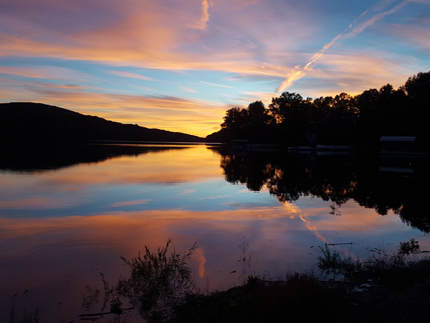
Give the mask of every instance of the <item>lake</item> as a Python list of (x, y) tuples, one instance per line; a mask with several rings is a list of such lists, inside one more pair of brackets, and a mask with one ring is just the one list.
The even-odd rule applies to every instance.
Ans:
[(112, 283), (129, 272), (120, 257), (132, 258), (147, 246), (154, 251), (171, 237), (177, 251), (187, 250), (196, 242), (197, 248), (190, 263), (196, 283), (203, 290), (223, 290), (241, 284), (246, 275), (255, 274), (271, 279), (282, 277), (288, 271), (316, 271), (320, 248), (326, 245), (346, 255), (363, 259), (372, 256), (375, 251), (394, 252), (400, 243), (415, 238), (423, 250), (430, 250), (430, 216), (428, 211), (429, 183), (429, 159), (424, 157), (375, 156), (323, 153), (290, 154), (286, 153), (230, 151), (216, 146), (164, 144), (143, 144), (139, 145), (96, 145), (46, 148), (34, 147), (3, 149), (0, 159), (0, 322), (9, 322), (12, 315), (16, 321), (37, 313), (40, 322), (69, 322), (79, 320), (81, 314), (101, 311), (100, 305), (88, 310), (82, 307), (85, 286), (101, 285), (100, 272)]

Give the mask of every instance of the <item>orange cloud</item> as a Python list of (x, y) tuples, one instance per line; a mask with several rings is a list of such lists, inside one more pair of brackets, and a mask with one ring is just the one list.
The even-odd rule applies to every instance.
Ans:
[[(9, 3), (0, 14), (0, 57), (35, 57), (65, 61), (70, 60), (100, 63), (103, 68), (117, 76), (148, 81), (154, 80), (138, 73), (115, 71), (116, 67), (159, 69), (165, 71), (194, 71), (232, 73), (238, 82), (225, 85), (207, 82), (201, 83), (219, 87), (239, 89), (241, 79), (267, 80), (264, 85), (278, 83), (277, 93), (290, 87), (305, 76), (313, 78), (312, 95), (337, 91), (335, 83), (349, 84), (352, 91), (359, 92), (363, 88), (357, 88), (357, 81), (363, 83), (366, 77), (365, 73), (342, 75), (358, 81), (339, 80), (333, 81), (333, 88), (327, 89), (327, 79), (333, 79), (342, 72), (335, 64), (321, 70), (314, 69), (315, 64), (324, 60), (334, 44), (359, 33), (384, 17), (398, 11), (412, 0), (405, 0), (392, 9), (376, 15), (360, 23), (370, 12), (365, 12), (345, 31), (339, 34), (313, 54), (303, 51), (302, 42), (316, 43), (313, 38), (320, 29), (318, 22), (308, 18), (304, 24), (303, 14), (310, 14), (302, 8), (288, 5), (275, 9), (261, 1), (251, 0), (221, 0), (214, 3), (207, 0), (182, 1), (172, 2), (168, 7), (162, 2), (151, 0), (126, 0), (122, 6), (114, 2), (79, 5), (72, 3), (65, 5), (53, 0), (40, 0), (28, 10), (28, 5), (21, 2)], [(48, 86), (29, 80), (18, 89), (12, 88), (20, 84), (5, 81), (0, 88), (0, 95), (3, 102), (28, 100), (54, 104), (79, 111), (88, 110), (92, 114), (125, 122), (204, 136), (218, 129), (227, 106), (240, 101), (240, 93), (220, 93), (218, 101), (226, 103), (196, 101), (176, 100), (175, 108), (171, 106), (167, 97), (150, 97), (149, 93), (161, 93), (158, 84), (151, 84), (151, 88), (130, 84), (126, 85), (145, 92), (144, 99), (132, 98), (123, 83), (121, 90), (111, 90), (116, 86), (111, 83), (104, 89), (100, 89), (107, 80), (99, 75), (96, 86), (90, 75), (73, 76), (69, 70), (65, 72), (73, 77), (70, 85), (61, 85), (67, 92), (45, 91)], [(3, 67), (4, 73), (42, 79), (65, 80), (40, 69), (34, 70)], [(389, 76), (411, 76), (411, 68), (407, 71), (383, 62), (382, 69), (390, 69), (392, 73), (383, 72), (377, 77), (383, 80), (378, 87), (387, 82)], [(183, 97), (193, 93), (202, 97), (205, 93), (199, 89), (184, 88)], [(170, 80), (159, 84), (177, 87), (181, 83), (171, 84)], [(254, 85), (241, 90), (256, 93)], [(373, 61), (379, 55), (373, 51)], [(118, 112), (123, 104), (125, 112)], [(315, 87), (315, 80), (320, 80), (320, 84)], [(272, 90), (264, 88), (262, 94)], [(350, 53), (345, 53), (345, 61)], [(308, 61), (301, 62), (304, 56)]]
[(32, 83), (30, 92), (25, 92), (25, 97), (18, 88), (22, 86), (30, 87), (24, 82), (0, 77), (0, 94), (3, 100), (9, 101), (16, 97), (20, 97), (22, 101), (26, 101), (26, 95), (29, 101), (38, 102), (58, 106), (88, 115), (95, 115), (110, 120), (126, 123), (136, 124), (150, 128), (157, 128), (201, 136), (205, 136), (218, 129), (225, 112), (224, 104), (215, 103), (199, 100), (188, 100), (175, 97), (153, 97), (124, 94), (109, 94), (93, 92), (91, 88), (86, 91), (79, 91), (82, 87), (75, 85), (63, 85), (44, 83)]
[[(204, 54), (182, 50), (181, 46), (200, 42), (200, 37), (187, 31), (188, 20), (192, 20), (190, 12), (191, 4), (180, 4), (189, 10), (179, 15), (176, 8), (167, 8), (154, 1), (146, 0), (144, 9), (139, 2), (129, 0), (127, 6), (106, 9), (114, 18), (111, 23), (106, 23), (98, 28), (87, 28), (83, 30), (72, 30), (66, 33), (56, 33), (54, 28), (49, 35), (42, 40), (23, 34), (12, 36), (5, 34), (0, 34), (0, 47), (2, 55), (17, 56), (34, 56), (57, 57), (63, 59), (93, 60), (116, 65), (123, 65), (149, 68), (172, 69), (184, 70), (188, 69), (226, 71), (243, 74), (272, 75), (283, 76), (285, 68), (282, 64), (274, 64), (270, 62), (264, 62), (265, 70), (261, 69), (262, 62), (255, 59), (253, 54), (230, 38), (220, 46), (208, 49)], [(268, 37), (267, 33), (262, 32), (249, 20), (244, 18), (239, 8), (231, 9), (231, 3), (220, 4), (220, 11), (230, 10), (233, 14), (229, 22), (238, 25), (239, 29), (248, 30), (251, 26), (254, 33), (258, 33), (259, 40), (266, 42)], [(208, 1), (204, 0), (201, 6), (198, 28), (205, 28), (209, 17), (208, 13), (209, 5)], [(32, 26), (35, 33), (39, 32), (43, 34), (46, 30), (36, 30), (41, 26)], [(270, 13), (264, 13), (260, 11), (259, 14), (269, 17)], [(54, 2), (47, 2), (47, 6), (54, 6)], [(267, 67), (271, 65), (276, 66), (275, 70)], [(270, 48), (269, 55), (276, 52)], [(77, 9), (78, 14), (83, 14), (81, 9)], [(60, 14), (67, 16), (70, 12)], [(274, 39), (276, 34), (272, 33)]]
[(60, 67), (46, 66), (21, 67), (13, 66), (0, 66), (0, 74), (4, 74), (20, 76), (30, 78), (34, 78), (52, 80), (75, 81), (93, 78), (90, 74), (83, 73), (72, 69)]
[(276, 88), (275, 92), (278, 93), (282, 92), (288, 88), (290, 86), (297, 80), (301, 79), (305, 74), (303, 71), (299, 70), (297, 70), (297, 71), (291, 74)]
[(209, 12), (208, 14), (209, 5), (207, 1), (208, 0), (203, 0), (202, 5), (200, 11), (200, 18), (193, 24), (189, 27), (191, 28), (203, 30), (207, 29), (207, 23), (209, 20)]
[[(204, 145), (187, 149), (186, 153), (181, 150), (172, 150), (168, 151), (170, 158), (166, 160), (165, 152), (153, 152), (146, 154), (140, 159), (133, 156), (123, 156), (109, 161), (110, 167), (107, 169), (96, 164), (84, 164), (77, 167), (71, 167), (64, 169), (60, 172), (53, 172), (41, 173), (34, 177), (31, 185), (27, 181), (26, 185), (32, 187), (37, 194), (39, 185), (46, 185), (54, 191), (69, 191), (70, 187), (76, 190), (87, 185), (112, 184), (157, 183), (176, 183), (187, 182), (196, 183), (208, 180), (211, 176), (218, 177), (222, 171), (219, 166), (219, 161), (215, 158), (206, 158), (208, 151)], [(6, 201), (0, 202), (0, 207), (15, 207), (28, 204), (28, 206), (65, 204), (61, 200), (57, 201), (31, 198), (25, 201)], [(24, 186), (15, 176), (5, 180), (11, 188), (19, 190)], [(144, 203), (148, 200), (135, 200), (120, 203)], [(182, 193), (190, 193), (193, 191), (189, 190)]]
[[(19, 301), (28, 289), (34, 297), (41, 295), (40, 312), (59, 317), (70, 307), (76, 318), (76, 306), (82, 302), (83, 285), (101, 286), (99, 272), (104, 272), (108, 281), (114, 283), (118, 278), (128, 276), (128, 268), (119, 257), (134, 258), (147, 245), (152, 252), (166, 243), (167, 238), (172, 238), (176, 250), (180, 252), (189, 248), (197, 241), (197, 247), (189, 264), (199, 288), (214, 290), (226, 289), (239, 284), (238, 275), (230, 272), (234, 271), (269, 275), (269, 277), (281, 277), (288, 271), (309, 270), (317, 261), (317, 247), (323, 244), (308, 233), (308, 229), (302, 220), (289, 218), (289, 211), (281, 207), (272, 209), (221, 211), (195, 212), (180, 210), (134, 212), (116, 212), (84, 217), (77, 216), (36, 219), (0, 218), (0, 243), (9, 247), (1, 249), (2, 264), (0, 271), (2, 278), (2, 304), (7, 304), (9, 309), (15, 304), (15, 309), (21, 310)], [(381, 232), (375, 228), (375, 224), (401, 234), (399, 227), (404, 228), (404, 224), (396, 217), (397, 221), (393, 221), (393, 216), (379, 216), (372, 210), (348, 204), (340, 217), (326, 216), (318, 209), (306, 209), (307, 220), (333, 241), (351, 242), (349, 230), (360, 231), (359, 248), (363, 249), (369, 245), (377, 247), (381, 240)], [(32, 270), (32, 279), (26, 279), (30, 266)], [(425, 249), (429, 245), (424, 238), (421, 248)], [(59, 307), (51, 304), (60, 300), (64, 303)], [(18, 294), (12, 303), (9, 299), (13, 294)], [(269, 217), (257, 217), (264, 211)], [(246, 258), (246, 267), (240, 260)], [(278, 213), (278, 217), (273, 217), (273, 212)], [(30, 306), (26, 299), (25, 307)], [(243, 252), (243, 245), (248, 246)], [(396, 242), (394, 237), (390, 242)]]
[(321, 240), (322, 242), (327, 243), (327, 241), (318, 231), (316, 227), (309, 222), (309, 220), (306, 220), (303, 215), (300, 215), (300, 219), (304, 222), (307, 229), (314, 233), (317, 237), (317, 238)]
[(34, 197), (30, 198), (26, 198), (24, 199), (12, 200), (0, 201), (0, 208), (14, 208), (35, 209), (52, 209), (70, 206), (70, 201), (63, 200), (58, 198), (50, 197)]
[(205, 275), (205, 268), (206, 258), (204, 254), (204, 250), (200, 248), (198, 248), (195, 250), (194, 257), (196, 258), (199, 263), (199, 267), (198, 272), (200, 277), (204, 277)]

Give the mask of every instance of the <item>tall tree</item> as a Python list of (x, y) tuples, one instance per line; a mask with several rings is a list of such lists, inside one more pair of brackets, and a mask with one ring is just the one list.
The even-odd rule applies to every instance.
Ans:
[(256, 101), (248, 105), (247, 111), (248, 109), (248, 124), (252, 126), (261, 125), (265, 125), (274, 123), (274, 117), (269, 114), (269, 110), (266, 109), (264, 105), (261, 101)]
[(247, 123), (247, 112), (242, 109), (236, 107), (230, 109), (226, 111), (226, 114), (224, 118), (223, 117), (224, 121), (221, 125), (222, 128), (225, 129), (224, 128), (232, 130), (238, 130), (242, 127)]

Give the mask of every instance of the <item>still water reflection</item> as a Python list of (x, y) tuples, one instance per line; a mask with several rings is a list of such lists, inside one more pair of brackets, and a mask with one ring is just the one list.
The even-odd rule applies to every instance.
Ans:
[(370, 249), (376, 247), (388, 251), (397, 249), (398, 243), (413, 238), (419, 241), (422, 250), (430, 250), (428, 207), (426, 199), (429, 195), (427, 165), (427, 159), (366, 158), (362, 156), (333, 156), (232, 153), (204, 146), (161, 146), (141, 145), (137, 146), (112, 146), (58, 147), (49, 151), (25, 150), (0, 156), (0, 322), (8, 321), (11, 313), (38, 311), (40, 322), (66, 322), (77, 320), (84, 311), (81, 307), (83, 287), (100, 281), (99, 272), (103, 272), (108, 280), (114, 281), (127, 271), (119, 256), (131, 258), (146, 245), (154, 249), (164, 244), (170, 236), (178, 250), (185, 250), (197, 242), (197, 249), (191, 261), (196, 280), (201, 288), (225, 289), (240, 283), (241, 274), (255, 273), (276, 278), (287, 270), (312, 270), (319, 254), (317, 248), (326, 242), (330, 244), (354, 243), (332, 247), (351, 255), (364, 258), (370, 255)]

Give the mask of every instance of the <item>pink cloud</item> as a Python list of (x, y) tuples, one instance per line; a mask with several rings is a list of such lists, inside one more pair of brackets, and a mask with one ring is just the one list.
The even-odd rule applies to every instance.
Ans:
[(117, 71), (110, 71), (110, 73), (119, 76), (129, 78), (139, 79), (151, 81), (155, 81), (153, 79), (145, 76), (140, 75), (136, 73), (129, 72)]
[(110, 205), (110, 207), (121, 207), (125, 206), (140, 205), (145, 204), (151, 200), (145, 199), (141, 199), (143, 200), (137, 200), (127, 201), (117, 202)]
[[(45, 0), (40, 7), (36, 7), (34, 13), (23, 13), (21, 6), (15, 5), (21, 10), (11, 10), (18, 17), (27, 17), (26, 23), (19, 21), (32, 31), (31, 35), (18, 28), (11, 34), (0, 34), (1, 43), (0, 48), (3, 55), (18, 56), (39, 56), (100, 61), (116, 65), (130, 65), (151, 68), (174, 69), (196, 69), (229, 71), (242, 74), (271, 75), (281, 76), (284, 66), (264, 61), (266, 68), (262, 70), (260, 62), (240, 44), (236, 43), (236, 39), (226, 32), (222, 32), (222, 41), (213, 42), (218, 31), (212, 31), (209, 38), (204, 39), (187, 28), (188, 21), (192, 20), (192, 3), (182, 3), (180, 16), (176, 7), (165, 7), (155, 1), (147, 0), (144, 6), (133, 0), (127, 1), (127, 6), (114, 7), (112, 3), (102, 8), (95, 4), (90, 5), (91, 10), (101, 9), (99, 16), (107, 15), (111, 19), (101, 19), (92, 23), (83, 22), (84, 28), (76, 27), (73, 23), (65, 30), (54, 25), (56, 18), (45, 26), (38, 17), (45, 17), (49, 11), (55, 10), (59, 17), (66, 19), (76, 18), (76, 22), (86, 17), (85, 6), (78, 9), (75, 5), (70, 13), (65, 6), (58, 6), (57, 2)], [(253, 38), (268, 45), (282, 26), (268, 26), (271, 30), (262, 31), (251, 21), (255, 21), (250, 15), (260, 14), (260, 20), (271, 15), (260, 8), (256, 8), (245, 17), (233, 3), (219, 3), (217, 6), (218, 26), (230, 26), (229, 30), (234, 29), (239, 32), (251, 33)], [(187, 44), (198, 44), (203, 40), (211, 50), (202, 55), (198, 52), (183, 50)], [(201, 3), (201, 22), (207, 23), (209, 4), (206, 0)], [(273, 48), (268, 48), (267, 55), (277, 55)], [(230, 11), (230, 16), (222, 16), (221, 12)], [(47, 35), (41, 38), (33, 37), (32, 34)], [(302, 36), (304, 32), (300, 32), (296, 37)]]
[(186, 91), (187, 92), (197, 93), (198, 92), (194, 90), (180, 85), (178, 85), (178, 87)]
[[(101, 83), (111, 80), (99, 78), (96, 86), (89, 75), (76, 75), (67, 70), (62, 77), (61, 71), (51, 67), (45, 70), (3, 67), (4, 74), (60, 80), (71, 79), (61, 92), (57, 86), (32, 81), (17, 83), (11, 78), (1, 78), (0, 100), (35, 100), (84, 111), (107, 118), (118, 117), (117, 121), (128, 122), (175, 131), (190, 131), (194, 134), (205, 135), (219, 128), (226, 106), (247, 99), (241, 94), (253, 92), (252, 98), (258, 93), (255, 83), (244, 84), (243, 80), (264, 80), (262, 92), (265, 96), (277, 86), (278, 93), (298, 83), (297, 92), (310, 86), (298, 81), (306, 76), (322, 86), (314, 87), (310, 95), (314, 96), (327, 90), (327, 80), (332, 80), (335, 88), (337, 83), (350, 84), (346, 90), (359, 92), (366, 83), (380, 87), (394, 77), (396, 82), (401, 77), (412, 74), (409, 60), (399, 63), (397, 67), (387, 51), (379, 53), (373, 48), (366, 48), (370, 63), (360, 60), (356, 63), (347, 56), (360, 58), (360, 53), (349, 51), (344, 40), (358, 34), (385, 17), (401, 10), (410, 0), (401, 1), (396, 7), (391, 0), (385, 0), (377, 10), (387, 10), (371, 16), (372, 10), (365, 11), (343, 32), (335, 31), (330, 39), (321, 39), (321, 13), (310, 12), (305, 5), (292, 5), (291, 1), (278, 6), (268, 5), (268, 2), (252, 0), (199, 0), (162, 2), (154, 0), (125, 0), (120, 3), (110, 0), (101, 2), (93, 0), (60, 2), (52, 0), (28, 1), (4, 1), (0, 6), (0, 57), (35, 57), (48, 59), (96, 62), (117, 76), (150, 81), (154, 79), (131, 71), (131, 67), (183, 72), (188, 71), (221, 72), (231, 74), (236, 94), (223, 94), (221, 88), (229, 88), (218, 81), (205, 84), (219, 87), (221, 104), (213, 102), (179, 100), (166, 97), (142, 97), (126, 95), (127, 89), (112, 91), (112, 83), (103, 90)], [(420, 28), (421, 33), (411, 40), (416, 47), (421, 43), (424, 50), (429, 46), (425, 38), (428, 28), (424, 26)], [(138, 88), (148, 93), (161, 93), (158, 84), (151, 85), (154, 89), (127, 83), (131, 90)], [(399, 33), (395, 37), (410, 37), (410, 32)], [(118, 67), (127, 67), (129, 72), (117, 71)], [(195, 93), (193, 88), (182, 87), (185, 91)], [(131, 113), (136, 112), (145, 113), (145, 117)], [(187, 123), (179, 125), (173, 118)], [(124, 106), (124, 111), (119, 111), (119, 106)], [(412, 2), (429, 3), (426, 0)], [(326, 35), (337, 29), (330, 29)], [(386, 61), (379, 59), (385, 55)], [(109, 92), (114, 94), (93, 93)], [(195, 96), (204, 94), (200, 91)]]
[(191, 194), (195, 192), (195, 189), (186, 189), (188, 190), (184, 190), (184, 191), (179, 193), (178, 196), (181, 196)]

